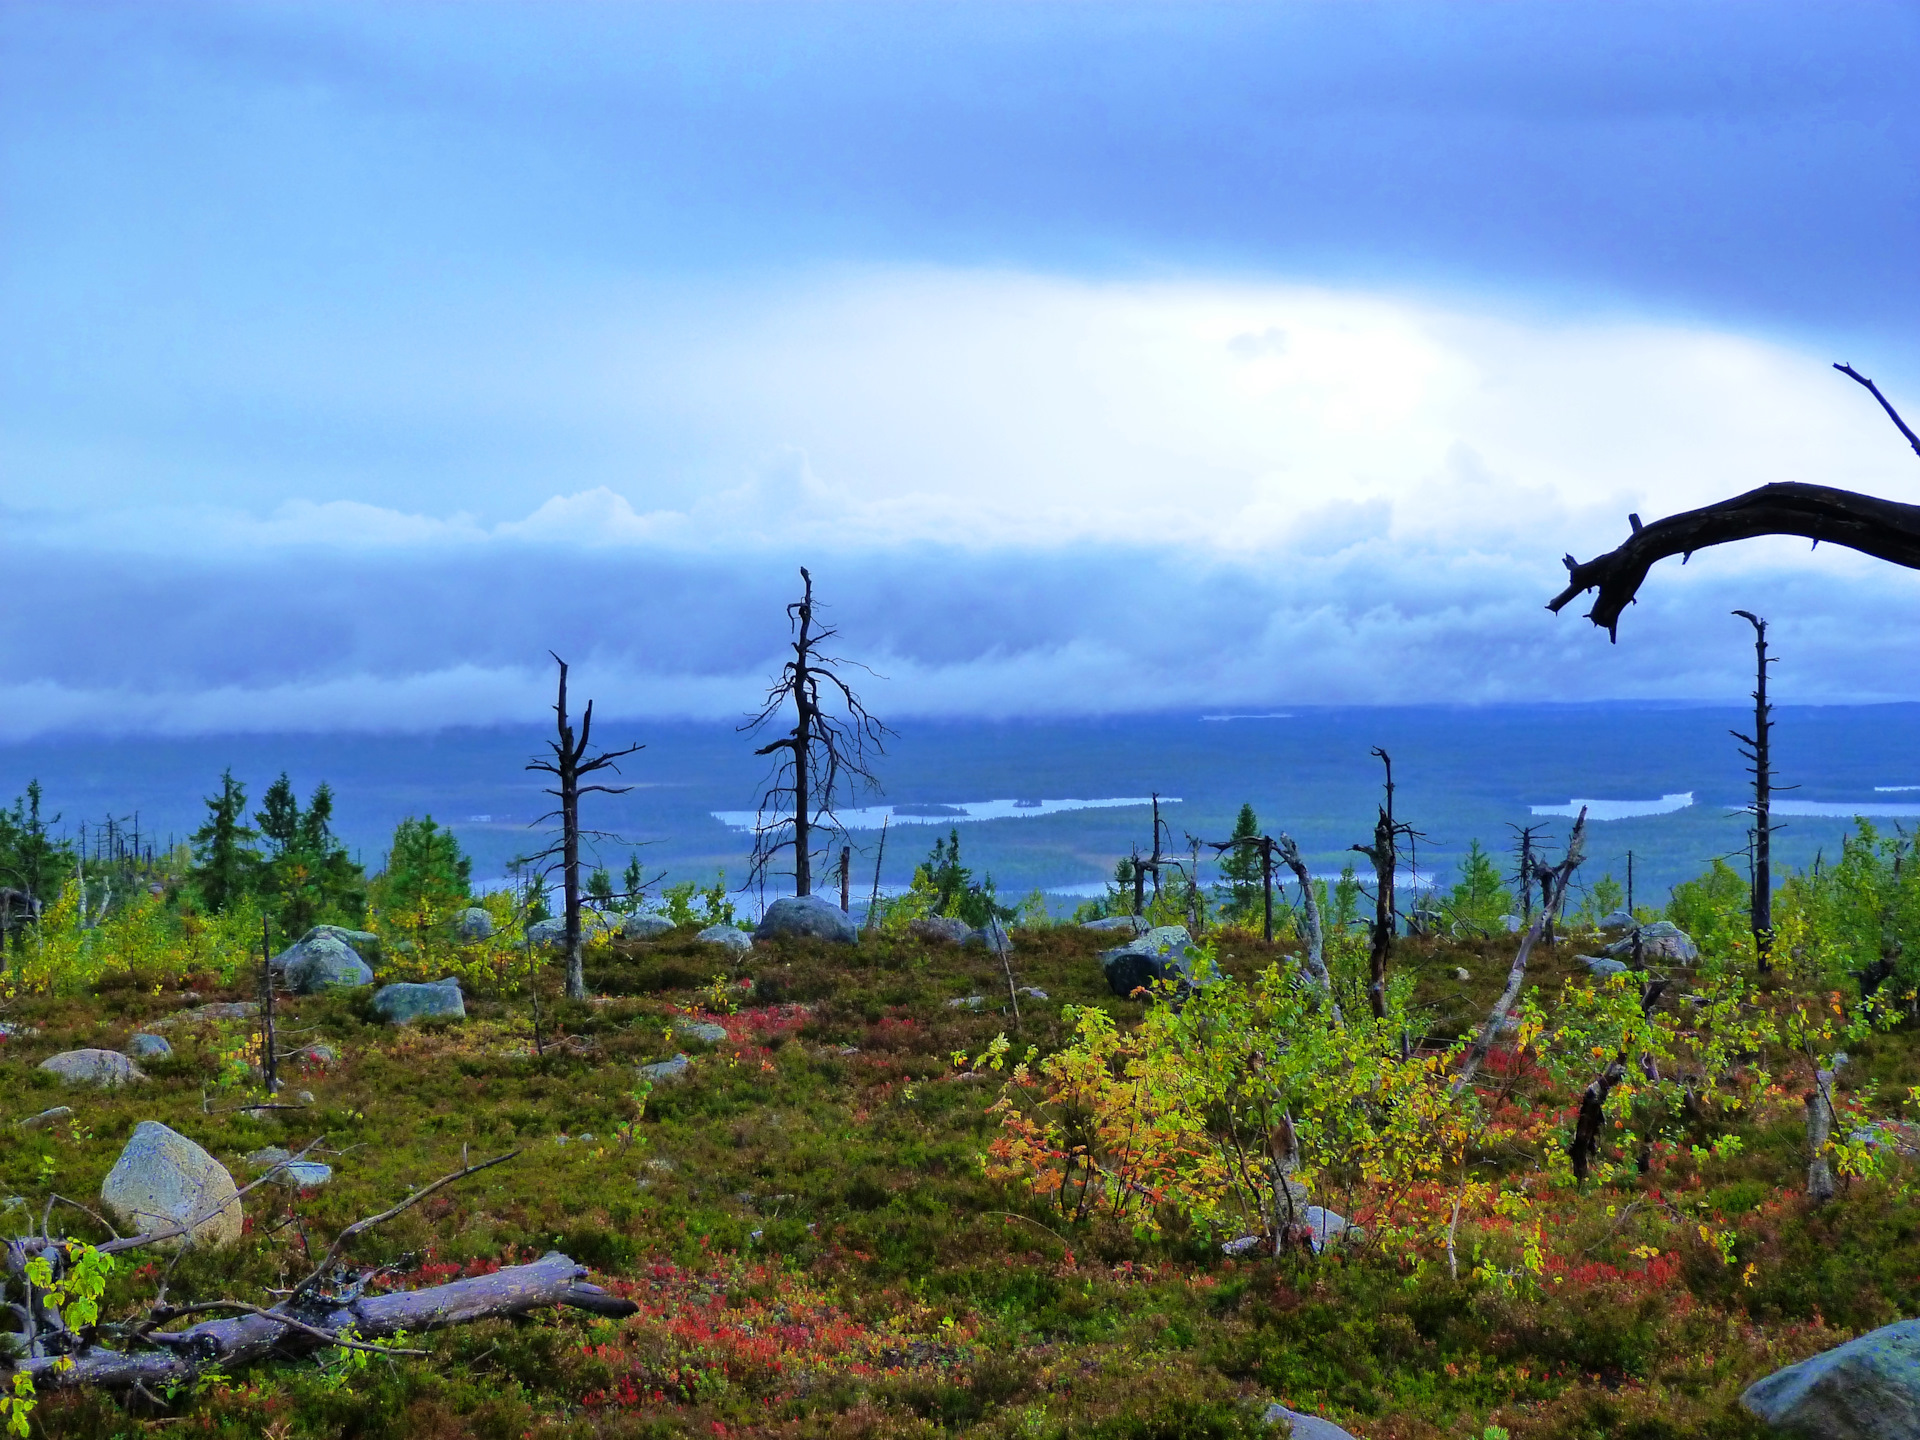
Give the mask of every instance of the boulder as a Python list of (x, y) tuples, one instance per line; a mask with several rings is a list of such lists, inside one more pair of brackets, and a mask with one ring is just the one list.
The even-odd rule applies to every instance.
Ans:
[[(562, 915), (533, 923), (527, 927), (526, 934), (530, 944), (537, 947), (560, 946), (565, 943), (566, 918)], [(613, 923), (606, 915), (583, 908), (580, 915), (580, 932), (583, 943), (605, 938), (613, 929)]]
[(1081, 923), (1081, 928), (1100, 932), (1122, 930), (1137, 936), (1144, 934), (1151, 928), (1149, 923), (1145, 917), (1136, 915), (1121, 915)]
[[(106, 1208), (137, 1232), (148, 1232), (176, 1224), (190, 1224), (193, 1244), (218, 1248), (236, 1241), (242, 1233), (243, 1215), (237, 1189), (228, 1171), (198, 1145), (157, 1121), (142, 1121), (136, 1128), (102, 1185), (101, 1199)], [(174, 1249), (188, 1238), (184, 1235), (162, 1243)]]
[(1637, 952), (1640, 960), (1668, 963), (1686, 963), (1698, 958), (1698, 949), (1686, 934), (1670, 921), (1657, 921), (1637, 927), (1604, 948), (1608, 956), (1632, 962)]
[(385, 986), (375, 993), (372, 1003), (375, 1011), (391, 1024), (404, 1024), (427, 1019), (465, 1020), (464, 1002), (457, 977), (449, 976), (438, 982), (426, 983), (398, 983)]
[(1503, 917), (1502, 923), (1509, 934), (1517, 934), (1525, 927), (1526, 921), (1520, 916), (1516, 914), (1509, 914)]
[(1047, 992), (1037, 987), (1020, 987), (1018, 995), (1040, 1001), (1045, 1001), (1050, 998)]
[(303, 948), (311, 942), (326, 939), (336, 941), (361, 956), (380, 957), (382, 942), (377, 934), (334, 925), (319, 925), (311, 928), (297, 941), (272, 958), (269, 963), (274, 970), (281, 970), (298, 958)]
[(707, 927), (694, 938), (700, 942), (720, 945), (735, 954), (742, 954), (752, 949), (753, 937), (732, 924), (723, 923)]
[(925, 942), (959, 944), (965, 942), (973, 932), (966, 922), (953, 917), (935, 916), (909, 921), (907, 928), (909, 934)]
[(851, 916), (821, 895), (784, 897), (770, 904), (753, 936), (756, 940), (789, 937), (813, 938), (835, 943), (852, 944), (858, 942), (859, 930)]
[(1272, 1426), (1287, 1425), (1281, 1434), (1290, 1434), (1294, 1440), (1356, 1440), (1352, 1433), (1326, 1419), (1295, 1412), (1275, 1402), (1269, 1406), (1264, 1414), (1265, 1421)]
[(374, 979), (373, 972), (356, 950), (332, 934), (317, 934), (304, 938), (287, 952), (282, 972), (288, 989), (296, 994), (305, 995), (332, 988), (356, 988), (371, 984)]
[(1742, 1406), (1761, 1421), (1784, 1432), (1821, 1440), (1903, 1440), (1920, 1434), (1920, 1318), (1891, 1324), (1768, 1376), (1752, 1385), (1741, 1397)]
[(1576, 955), (1576, 959), (1587, 967), (1591, 974), (1598, 978), (1604, 978), (1627, 971), (1629, 967), (1624, 961), (1601, 956)]
[(948, 1008), (963, 1009), (974, 1011), (979, 1011), (985, 1008), (986, 1002), (984, 996), (974, 995), (950, 999), (945, 1002)]
[(1192, 962), (1198, 955), (1184, 926), (1167, 926), (1151, 930), (1127, 945), (1101, 953), (1104, 974), (1113, 994), (1129, 997), (1139, 988), (1150, 988), (1155, 981), (1174, 980), (1184, 989), (1192, 989), (1195, 983)]
[(69, 1084), (86, 1084), (101, 1088), (110, 1088), (142, 1081), (147, 1078), (127, 1056), (118, 1052), (90, 1048), (59, 1053), (41, 1062), (39, 1068), (55, 1075)]
[(172, 1046), (163, 1036), (147, 1033), (138, 1033), (131, 1037), (126, 1048), (126, 1053), (135, 1060), (148, 1060), (164, 1058), (172, 1054)]
[(336, 1048), (323, 1042), (315, 1042), (295, 1051), (289, 1058), (305, 1064), (310, 1064), (325, 1067), (337, 1063), (339, 1056)]
[(723, 1043), (729, 1038), (728, 1033), (724, 1026), (716, 1023), (699, 1021), (683, 1016), (676, 1016), (673, 1021), (672, 1028), (678, 1034), (709, 1043)]
[(151, 1023), (150, 1028), (157, 1030), (183, 1023), (190, 1024), (225, 1020), (250, 1019), (258, 1016), (260, 1008), (258, 1002), (240, 1001), (236, 1002), (214, 1002), (173, 1014)]
[(1317, 1253), (1349, 1232), (1351, 1228), (1347, 1220), (1338, 1214), (1317, 1205), (1307, 1205), (1301, 1213), (1301, 1222), (1308, 1229), (1311, 1248)]
[(494, 933), (494, 923), (491, 915), (484, 907), (472, 906), (460, 911), (454, 921), (454, 935), (460, 942), (469, 944), (478, 943), (491, 938)]
[(623, 938), (631, 940), (651, 940), (672, 932), (676, 926), (669, 919), (655, 915), (633, 914), (625, 917), (620, 928), (620, 933)]
[(639, 1066), (637, 1071), (639, 1078), (655, 1085), (675, 1083), (685, 1078), (690, 1068), (690, 1058), (682, 1052), (670, 1060)]
[(996, 956), (1004, 956), (1011, 953), (1013, 946), (1010, 936), (998, 917), (990, 917), (986, 926), (969, 933), (964, 943), (983, 946)]
[(1632, 914), (1622, 908), (1609, 913), (1600, 920), (1598, 929), (1609, 933), (1632, 930), (1638, 923)]
[(74, 1113), (69, 1106), (56, 1106), (31, 1116), (25, 1117), (15, 1122), (17, 1127), (23, 1129), (39, 1129), (62, 1120), (70, 1119)]

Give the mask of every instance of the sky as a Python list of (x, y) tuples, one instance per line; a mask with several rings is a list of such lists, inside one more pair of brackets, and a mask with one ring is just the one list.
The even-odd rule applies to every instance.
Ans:
[(752, 707), (787, 638), (783, 610), (807, 564), (846, 654), (872, 666), (867, 699), (889, 716), (1062, 715), (1242, 706), (1614, 698), (1729, 699), (1750, 685), (1749, 607), (1772, 619), (1780, 700), (1920, 699), (1920, 576), (1843, 552), (1763, 541), (1658, 566), (1613, 646), (1573, 610), (1546, 613), (1563, 567), (1618, 544), (1630, 510), (1649, 519), (1782, 479), (1920, 499), (1920, 463), (1865, 394), (1829, 367), (1850, 361), (1920, 421), (1920, 10), (1910, 4), (1263, 3), (93, 4), (0, 0), (0, 735), (395, 730), (539, 719), (558, 650), (605, 714), (731, 718)]

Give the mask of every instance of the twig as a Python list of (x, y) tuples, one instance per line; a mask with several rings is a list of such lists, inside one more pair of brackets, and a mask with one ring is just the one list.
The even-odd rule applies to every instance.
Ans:
[(365, 1231), (394, 1218), (441, 1188), (514, 1158), (522, 1152), (517, 1149), (477, 1164), (463, 1167), (437, 1180), (380, 1214), (357, 1221), (342, 1231), (314, 1271), (293, 1290), (292, 1300), (296, 1300), (320, 1280), (331, 1268), (335, 1259), (350, 1240)]
[(1857, 382), (1868, 390), (1885, 411), (1892, 421), (1909, 442), (1916, 454), (1920, 454), (1920, 438), (1902, 419), (1895, 409), (1871, 380), (1855, 371), (1850, 364), (1836, 363), (1833, 368)]

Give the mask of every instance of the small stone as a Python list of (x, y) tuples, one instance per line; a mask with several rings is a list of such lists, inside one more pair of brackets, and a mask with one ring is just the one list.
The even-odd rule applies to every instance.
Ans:
[(437, 983), (400, 983), (383, 986), (373, 997), (373, 1009), (391, 1024), (406, 1024), (425, 1019), (465, 1019), (464, 1002), (457, 977), (449, 976)]
[(118, 1052), (99, 1049), (81, 1049), (55, 1055), (42, 1062), (38, 1068), (50, 1072), (69, 1084), (88, 1084), (103, 1089), (144, 1081), (147, 1077), (128, 1057)]
[(132, 1036), (127, 1044), (127, 1054), (138, 1061), (164, 1058), (172, 1054), (172, 1046), (163, 1036), (147, 1033), (140, 1033)]
[(310, 1161), (294, 1161), (278, 1167), (269, 1174), (269, 1183), (291, 1189), (304, 1190), (315, 1189), (330, 1183), (333, 1173), (331, 1167), (323, 1163)]
[(644, 1162), (643, 1168), (660, 1174), (672, 1174), (676, 1168), (671, 1160), (665, 1157), (653, 1157)]
[(1469, 982), (1472, 978), (1470, 973), (1465, 967), (1456, 967), (1455, 972), (1456, 979), (1462, 983)]
[(985, 998), (981, 996), (976, 995), (951, 999), (946, 1002), (948, 1008), (962, 1009), (977, 1011), (983, 1009), (986, 1003)]
[(1224, 1242), (1221, 1247), (1222, 1251), (1229, 1256), (1239, 1258), (1262, 1252), (1265, 1245), (1265, 1237), (1257, 1234), (1249, 1234)]
[(1023, 987), (1018, 991), (1019, 995), (1039, 1001), (1046, 1001), (1050, 998), (1047, 992), (1037, 987)]
[[(190, 1236), (196, 1245), (215, 1248), (232, 1243), (241, 1236), (243, 1217), (237, 1189), (229, 1173), (200, 1146), (157, 1121), (140, 1121), (102, 1186), (100, 1199), (116, 1216), (143, 1233), (176, 1224), (191, 1224)], [(161, 1244), (175, 1249), (189, 1237), (183, 1234)]]
[(708, 1043), (717, 1044), (727, 1041), (729, 1036), (725, 1027), (716, 1023), (699, 1021), (683, 1016), (675, 1016), (672, 1026), (675, 1033)]
[(6, 1021), (0, 1021), (0, 1039), (17, 1038), (25, 1038), (37, 1036), (40, 1032), (38, 1027), (22, 1025)]
[(69, 1106), (56, 1106), (34, 1115), (22, 1118), (16, 1122), (17, 1127), (23, 1129), (38, 1129), (70, 1118), (74, 1113)]
[(657, 1085), (674, 1083), (684, 1079), (690, 1067), (690, 1058), (682, 1052), (670, 1060), (639, 1066), (638, 1076)]
[(307, 1090), (301, 1090), (294, 1093), (293, 1098), (295, 1103), (305, 1106), (311, 1106), (316, 1103), (314, 1093)]

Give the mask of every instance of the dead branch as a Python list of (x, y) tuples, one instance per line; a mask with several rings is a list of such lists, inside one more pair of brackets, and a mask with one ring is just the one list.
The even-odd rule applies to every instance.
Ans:
[(1835, 363), (1833, 368), (1866, 388), (1909, 442), (1916, 454), (1920, 454), (1920, 437), (1906, 424), (1892, 405), (1878, 389), (1873, 381), (1857, 372), (1848, 364)]
[(1481, 1032), (1464, 1056), (1461, 1067), (1449, 1090), (1455, 1098), (1464, 1092), (1497, 1039), (1501, 1029), (1520, 993), (1532, 949), (1551, 929), (1569, 891), (1573, 873), (1583, 859), (1586, 811), (1582, 806), (1561, 862), (1540, 872), (1543, 883), (1543, 905), (1522, 938), (1505, 987), (1493, 1007)]
[(146, 1338), (161, 1348), (128, 1352), (90, 1344), (65, 1357), (39, 1356), (21, 1364), (40, 1388), (95, 1386), (122, 1389), (191, 1380), (203, 1370), (216, 1366), (225, 1370), (272, 1356), (299, 1354), (330, 1347), (369, 1348), (369, 1343), (402, 1333), (417, 1333), (490, 1317), (513, 1315), (560, 1304), (621, 1317), (638, 1308), (584, 1282), (585, 1268), (557, 1251), (535, 1262), (423, 1289), (356, 1298), (351, 1304), (312, 1309), (302, 1316), (247, 1306), (238, 1317), (204, 1322), (181, 1331), (151, 1333)]
[(1618, 621), (1656, 561), (1726, 543), (1772, 534), (1795, 535), (1844, 546), (1908, 568), (1920, 568), (1920, 507), (1820, 485), (1785, 482), (1762, 486), (1737, 497), (1642, 525), (1636, 515), (1628, 517), (1634, 533), (1614, 550), (1583, 563), (1564, 557), (1569, 576), (1567, 587), (1547, 605), (1555, 613), (1587, 590), (1598, 591), (1587, 617), (1617, 640)]
[(1302, 889), (1304, 922), (1306, 927), (1307, 953), (1305, 967), (1309, 980), (1323, 993), (1331, 1007), (1335, 1024), (1342, 1024), (1343, 1020), (1333, 994), (1331, 977), (1325, 963), (1322, 920), (1313, 883), (1297, 844), (1289, 834), (1283, 832), (1276, 843), (1275, 852), (1294, 874)]

